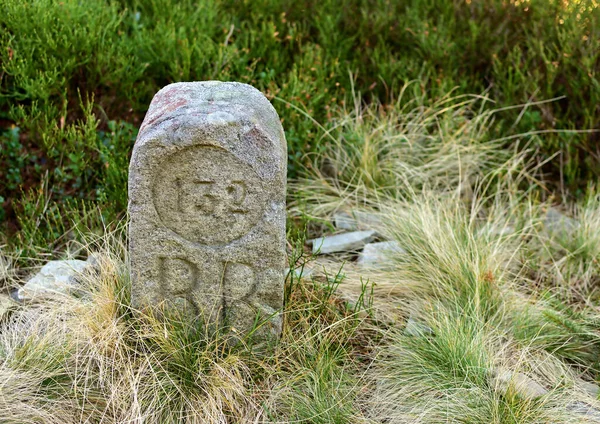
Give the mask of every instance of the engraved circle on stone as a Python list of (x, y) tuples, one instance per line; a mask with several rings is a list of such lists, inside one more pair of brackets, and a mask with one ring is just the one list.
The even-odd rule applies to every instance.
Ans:
[(212, 146), (200, 145), (185, 148), (169, 156), (161, 163), (156, 171), (153, 186), (154, 205), (163, 224), (182, 237), (190, 241), (207, 245), (225, 244), (237, 239), (249, 232), (257, 223), (262, 215), (266, 201), (261, 179), (253, 169), (222, 148)]

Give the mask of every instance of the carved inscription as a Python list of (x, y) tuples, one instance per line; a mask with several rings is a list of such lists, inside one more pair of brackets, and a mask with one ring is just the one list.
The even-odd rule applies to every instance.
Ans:
[(162, 289), (168, 301), (187, 313), (196, 316), (203, 313), (204, 318), (212, 322), (234, 321), (239, 325), (241, 316), (249, 314), (239, 314), (239, 308), (249, 312), (250, 320), (240, 324), (247, 326), (252, 324), (252, 319), (255, 315), (256, 305), (252, 298), (257, 290), (257, 279), (254, 271), (250, 266), (240, 263), (222, 262), (218, 263), (219, 272), (215, 269), (208, 269), (204, 273), (192, 262), (184, 258), (174, 258), (160, 257), (159, 262), (159, 270)]
[(153, 186), (153, 194), (155, 207), (163, 224), (181, 236), (191, 241), (208, 245), (226, 244), (242, 236), (251, 230), (261, 218), (266, 200), (261, 180), (253, 169), (223, 149), (211, 146), (202, 145), (183, 149), (169, 156), (164, 162), (156, 174)]
[(187, 321), (203, 321), (227, 330), (235, 339), (244, 335), (259, 339), (279, 337), (283, 328), (284, 272), (286, 264), (286, 173), (287, 145), (279, 117), (267, 98), (255, 88), (241, 83), (206, 81), (174, 84), (160, 90), (153, 98), (133, 149), (129, 170), (129, 249), (132, 305), (141, 313), (159, 306), (167, 314), (174, 313)]

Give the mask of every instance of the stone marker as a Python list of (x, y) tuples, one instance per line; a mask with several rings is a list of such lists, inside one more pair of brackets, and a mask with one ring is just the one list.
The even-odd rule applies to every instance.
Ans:
[(200, 317), (210, 323), (229, 326), (238, 333), (247, 332), (259, 316), (267, 320), (261, 331), (275, 336), (281, 333), (284, 274), (286, 264), (285, 241), (285, 197), (287, 150), (284, 133), (275, 109), (259, 91), (246, 84), (208, 81), (171, 84), (158, 92), (152, 100), (133, 149), (129, 172), (130, 254), (133, 304), (140, 308), (164, 302), (167, 309), (176, 309), (191, 317)]

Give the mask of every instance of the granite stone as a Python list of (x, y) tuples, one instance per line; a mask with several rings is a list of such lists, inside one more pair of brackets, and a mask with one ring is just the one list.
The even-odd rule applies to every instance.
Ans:
[(242, 334), (250, 330), (257, 320), (264, 320), (261, 332), (273, 336), (280, 335), (282, 324), (283, 290), (286, 262), (285, 243), (287, 147), (282, 127), (276, 111), (262, 93), (247, 84), (213, 81), (170, 84), (154, 96), (135, 143), (129, 169), (129, 242), (133, 304), (139, 308), (161, 304), (168, 309), (176, 309), (191, 318), (198, 318)]

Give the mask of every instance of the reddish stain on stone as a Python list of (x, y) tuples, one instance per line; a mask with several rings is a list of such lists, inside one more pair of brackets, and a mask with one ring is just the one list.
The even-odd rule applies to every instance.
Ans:
[(167, 89), (159, 93), (158, 98), (154, 99), (154, 102), (158, 103), (156, 112), (154, 112), (151, 116), (147, 116), (140, 129), (140, 132), (144, 130), (147, 126), (154, 124), (157, 120), (171, 112), (188, 103), (188, 99), (180, 97), (181, 92), (175, 88)]
[(259, 130), (255, 127), (244, 134), (243, 138), (247, 140), (249, 139), (251, 144), (257, 145), (260, 149), (265, 149), (271, 146), (271, 142), (264, 134), (264, 133)]

